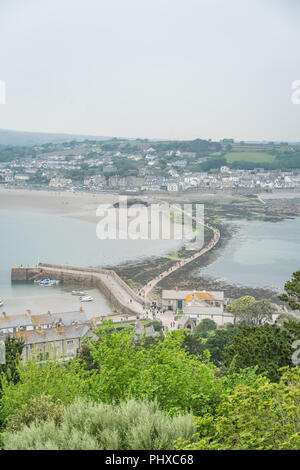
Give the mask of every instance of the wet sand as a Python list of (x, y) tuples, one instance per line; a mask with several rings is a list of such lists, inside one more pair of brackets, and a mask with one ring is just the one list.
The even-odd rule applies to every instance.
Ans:
[(70, 217), (90, 222), (97, 222), (96, 210), (100, 204), (113, 204), (119, 200), (119, 194), (107, 193), (96, 194), (56, 191), (45, 191), (14, 189), (6, 189), (0, 188), (0, 210), (18, 210), (31, 211), (59, 215), (66, 217)]

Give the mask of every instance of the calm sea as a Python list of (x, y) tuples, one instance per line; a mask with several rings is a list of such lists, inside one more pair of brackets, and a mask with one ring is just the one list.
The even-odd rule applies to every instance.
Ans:
[[(10, 277), (11, 266), (21, 264), (35, 265), (39, 261), (57, 264), (66, 264), (82, 266), (112, 266), (127, 262), (166, 254), (175, 251), (182, 242), (161, 240), (156, 241), (144, 240), (99, 240), (96, 235), (96, 224), (73, 219), (50, 215), (27, 212), (0, 210), (1, 225), (0, 238), (0, 298), (4, 298), (5, 303), (1, 310), (5, 309), (6, 313), (23, 313), (28, 307), (35, 313), (40, 313), (46, 311), (64, 311), (79, 310), (79, 301), (77, 297), (71, 296), (71, 291), (74, 286), (64, 285), (51, 288), (44, 288), (31, 283), (11, 284)], [(95, 302), (83, 305), (89, 315), (111, 313), (111, 308), (104, 297), (100, 292), (93, 290), (88, 293), (94, 297)]]
[(254, 221), (240, 221), (238, 233), (233, 237), (227, 245), (222, 254), (216, 261), (207, 267), (200, 270), (201, 275), (208, 276), (219, 279), (228, 283), (254, 287), (270, 287), (276, 290), (282, 290), (285, 282), (290, 279), (292, 273), (300, 269), (300, 217), (293, 220), (287, 220), (277, 223)]
[[(57, 216), (26, 212), (1, 210), (0, 215), (1, 224), (0, 241), (0, 298), (4, 298), (5, 302), (3, 309), (8, 313), (22, 313), (29, 307), (35, 314), (47, 311), (62, 311), (79, 310), (79, 299), (71, 295), (71, 291), (74, 286), (62, 285), (51, 288), (43, 288), (30, 283), (10, 284), (10, 266), (17, 264), (36, 264), (38, 260), (51, 263), (85, 266), (111, 266), (126, 262), (164, 255), (177, 250), (181, 242), (175, 241), (125, 240), (99, 240), (96, 236), (96, 224)], [(285, 281), (289, 279), (292, 273), (300, 268), (300, 218), (276, 223), (239, 221), (239, 230), (227, 245), (216, 261), (206, 268), (200, 270), (201, 274), (231, 283), (255, 287), (269, 287), (282, 291)], [(96, 290), (92, 290), (88, 293), (94, 297), (95, 302), (84, 305), (88, 315), (111, 313), (111, 308), (102, 294)]]

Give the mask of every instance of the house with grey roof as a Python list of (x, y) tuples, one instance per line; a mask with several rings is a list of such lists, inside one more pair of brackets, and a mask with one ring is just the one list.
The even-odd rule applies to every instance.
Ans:
[(63, 325), (60, 321), (56, 321), (53, 327), (47, 328), (43, 328), (42, 326), (30, 331), (23, 330), (21, 326), (15, 336), (17, 338), (24, 341), (24, 346), (22, 354), (22, 359), (25, 363), (28, 359), (33, 358), (41, 362), (48, 360), (68, 360), (77, 356), (85, 338), (91, 339), (95, 336), (89, 324), (76, 324), (68, 326)]
[(19, 328), (26, 331), (30, 331), (34, 330), (40, 326), (44, 328), (51, 328), (56, 321), (60, 321), (66, 326), (70, 326), (76, 323), (83, 324), (88, 322), (86, 314), (81, 307), (80, 311), (65, 312), (59, 313), (52, 313), (49, 311), (44, 314), (36, 315), (32, 314), (30, 310), (26, 310), (26, 314), (13, 315), (9, 315), (4, 312), (0, 313), (0, 332), (4, 334), (8, 333), (14, 335), (18, 332)]

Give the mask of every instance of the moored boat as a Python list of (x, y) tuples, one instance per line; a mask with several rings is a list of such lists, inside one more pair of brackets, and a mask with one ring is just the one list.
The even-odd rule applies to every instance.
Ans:
[(72, 295), (79, 296), (83, 296), (87, 295), (87, 292), (84, 291), (74, 290), (72, 291)]
[(39, 281), (38, 284), (41, 286), (53, 286), (59, 284), (60, 281), (52, 279), (53, 278), (48, 278), (50, 279), (44, 279)]
[(83, 302), (89, 302), (95, 300), (90, 296), (83, 296), (85, 297), (80, 297), (80, 301)]

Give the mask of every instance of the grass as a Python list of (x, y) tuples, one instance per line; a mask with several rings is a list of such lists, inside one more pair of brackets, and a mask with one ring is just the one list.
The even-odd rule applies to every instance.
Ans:
[(267, 162), (273, 162), (275, 158), (275, 155), (271, 155), (267, 153), (261, 152), (231, 152), (226, 154), (226, 158), (228, 163), (232, 163), (236, 161), (244, 161), (256, 163)]

